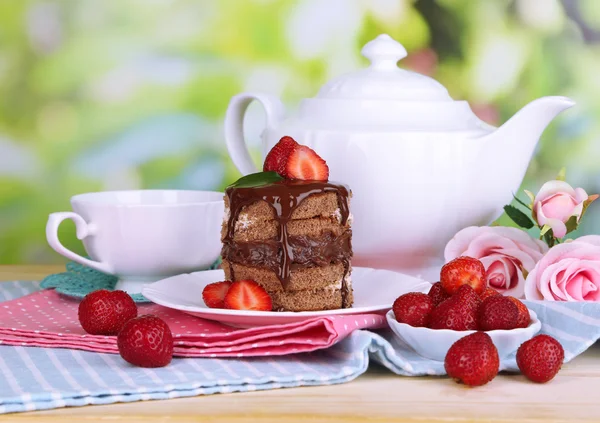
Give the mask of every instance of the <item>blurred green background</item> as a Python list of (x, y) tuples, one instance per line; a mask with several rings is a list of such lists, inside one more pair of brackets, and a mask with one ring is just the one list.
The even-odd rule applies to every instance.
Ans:
[[(224, 150), (222, 122), (230, 96), (249, 89), (279, 95), (291, 110), (301, 98), (315, 95), (321, 85), (334, 76), (366, 65), (359, 52), (363, 44), (384, 31), (403, 43), (410, 55), (400, 65), (433, 76), (448, 88), (453, 98), (468, 100), (481, 118), (498, 126), (532, 99), (547, 95), (566, 95), (579, 104), (555, 120), (545, 132), (523, 186), (534, 191), (566, 165), (569, 182), (592, 193), (600, 192), (600, 39), (600, 0), (218, 0), (60, 0), (48, 1), (0, 0), (0, 263), (47, 263), (64, 261), (46, 245), (44, 229), (48, 213), (70, 209), (69, 197), (77, 193), (99, 190), (139, 188), (221, 189), (239, 176)], [(263, 117), (259, 107), (251, 107), (247, 133), (257, 151)], [(600, 233), (600, 208), (593, 205), (579, 232)], [(68, 247), (83, 252), (71, 224), (64, 224), (62, 238)]]

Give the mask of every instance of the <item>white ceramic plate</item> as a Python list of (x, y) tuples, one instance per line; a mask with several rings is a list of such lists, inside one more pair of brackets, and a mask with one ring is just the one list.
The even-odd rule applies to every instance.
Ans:
[(347, 309), (307, 312), (271, 312), (213, 309), (206, 307), (202, 298), (202, 291), (205, 286), (211, 283), (224, 280), (224, 274), (222, 270), (209, 270), (175, 276), (158, 281), (144, 287), (142, 292), (145, 297), (155, 303), (170, 308), (179, 310), (195, 316), (235, 326), (245, 327), (281, 324), (299, 321), (322, 316), (355, 314), (386, 311), (390, 309), (395, 299), (406, 292), (428, 292), (431, 284), (420, 279), (395, 272), (386, 270), (355, 267), (352, 272), (352, 284), (354, 291), (354, 307)]
[[(461, 338), (475, 332), (476, 331), (457, 331), (446, 329), (439, 329), (435, 330), (423, 327), (413, 327), (408, 324), (397, 322), (392, 309), (385, 315), (389, 325), (398, 338), (402, 340), (411, 347), (420, 355), (426, 358), (438, 361), (444, 361), (446, 355), (450, 347)], [(528, 328), (520, 328), (509, 330), (494, 330), (486, 332), (491, 338), (498, 351), (498, 355), (501, 360), (510, 354), (515, 352), (522, 343), (530, 339), (540, 331), (541, 327), (541, 323), (534, 311), (529, 310), (531, 320)]]

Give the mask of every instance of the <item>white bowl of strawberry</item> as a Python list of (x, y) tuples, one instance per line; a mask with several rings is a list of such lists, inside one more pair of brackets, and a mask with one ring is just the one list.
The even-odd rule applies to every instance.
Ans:
[(520, 301), (513, 297), (503, 296), (493, 289), (486, 286), (485, 271), (480, 261), (467, 257), (460, 257), (443, 266), (439, 282), (434, 283), (428, 294), (413, 292), (405, 294), (397, 298), (392, 309), (386, 315), (389, 326), (398, 337), (422, 356), (437, 361), (444, 361), (449, 348), (458, 340), (477, 331), (483, 331), (489, 335), (497, 349), (500, 359), (516, 352), (520, 345), (529, 340), (541, 330), (541, 323), (534, 312), (530, 310)]

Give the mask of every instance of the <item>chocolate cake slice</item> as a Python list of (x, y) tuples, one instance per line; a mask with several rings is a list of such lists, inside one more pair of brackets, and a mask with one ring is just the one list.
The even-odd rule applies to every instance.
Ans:
[(306, 311), (348, 308), (352, 306), (353, 296), (351, 285), (351, 216), (349, 210), (350, 191), (345, 185), (328, 182), (281, 179), (248, 186), (243, 184), (229, 186), (225, 193), (225, 217), (222, 230), (222, 266), (227, 278), (232, 281), (250, 279), (261, 285), (271, 295), (274, 311)]

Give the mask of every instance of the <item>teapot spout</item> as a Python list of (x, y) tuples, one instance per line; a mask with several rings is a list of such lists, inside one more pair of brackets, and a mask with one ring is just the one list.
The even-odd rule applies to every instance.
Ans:
[(540, 137), (547, 126), (559, 113), (573, 106), (575, 102), (567, 97), (559, 96), (549, 96), (534, 100), (525, 106), (503, 125), (488, 136), (494, 139), (495, 146), (506, 151), (510, 151), (511, 156), (522, 158), (528, 163)]
[(482, 209), (489, 209), (492, 220), (501, 215), (503, 206), (511, 202), (513, 194), (517, 193), (524, 177), (536, 145), (542, 133), (552, 119), (562, 111), (574, 105), (574, 101), (566, 97), (552, 96), (535, 100), (524, 107), (502, 126), (483, 137), (481, 147), (484, 158), (483, 163), (476, 169), (485, 169), (483, 173), (479, 173), (477, 181), (479, 191), (490, 193), (481, 202)]

